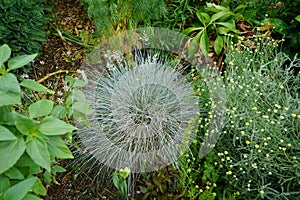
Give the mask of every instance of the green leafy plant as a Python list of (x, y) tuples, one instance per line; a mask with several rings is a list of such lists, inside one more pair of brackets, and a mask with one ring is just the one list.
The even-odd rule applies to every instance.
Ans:
[(138, 187), (141, 192), (143, 195), (142, 199), (144, 200), (149, 199), (160, 199), (164, 200), (171, 199), (173, 200), (185, 198), (186, 196), (186, 191), (182, 189), (181, 185), (176, 183), (178, 182), (180, 177), (179, 174), (179, 170), (171, 166), (168, 166), (164, 168), (151, 173), (143, 173), (139, 181)]
[(34, 0), (32, 1), (0, 1), (0, 44), (7, 44), (10, 46), (13, 55), (30, 54), (35, 53), (40, 51), (42, 44), (46, 42), (46, 23), (49, 19), (49, 16), (44, 13), (50, 8), (44, 5), (44, 0)]
[(21, 109), (22, 103), (22, 96), (26, 90), (36, 94), (45, 93), (52, 94), (55, 92), (32, 80), (26, 79), (19, 83), (15, 75), (10, 72), (22, 67), (34, 59), (38, 54), (18, 56), (10, 59), (11, 50), (7, 44), (0, 47), (0, 67), (1, 71), (0, 82), (0, 159), (4, 161), (0, 163), (0, 200), (41, 199), (37, 196), (46, 196), (46, 191), (45, 184), (50, 184), (56, 173), (65, 170), (57, 164), (56, 158), (64, 159), (73, 158), (71, 153), (61, 136), (67, 133), (70, 133), (77, 128), (51, 115), (53, 112), (54, 102), (46, 99), (38, 99), (27, 107)]
[(87, 8), (88, 12), (90, 18), (92, 18), (96, 27), (96, 31), (99, 36), (110, 36), (119, 32), (131, 29), (137, 28), (138, 26), (142, 26), (149, 25), (151, 21), (157, 19), (161, 19), (166, 12), (166, 6), (165, 1), (155, 0), (150, 1), (146, 0), (133, 0), (129, 1), (123, 0), (109, 0), (105, 1), (91, 0), (83, 0), (83, 2), (87, 4)]
[[(225, 34), (232, 33), (240, 33), (236, 28), (235, 23), (235, 14), (228, 8), (220, 6), (213, 4), (207, 3), (207, 7), (205, 7), (205, 12), (199, 10), (196, 14), (199, 21), (193, 24), (193, 27), (188, 28), (183, 31), (183, 33), (188, 34), (196, 33), (194, 39), (200, 43), (200, 48), (204, 55), (207, 56), (209, 52), (210, 43), (209, 36), (214, 36), (215, 38), (214, 45), (213, 45), (215, 52), (219, 55), (223, 48), (225, 40)], [(214, 13), (210, 16), (208, 13), (210, 12)]]
[(229, 49), (225, 61), (227, 65), (224, 79), (227, 95), (227, 118), (224, 128), (223, 137), (216, 147), (223, 167), (220, 172), (225, 178), (227, 183), (233, 186), (233, 190), (239, 190), (241, 199), (291, 199), (298, 198), (300, 193), (299, 186), (300, 177), (299, 172), (300, 167), (299, 162), (299, 151), (300, 113), (299, 100), (300, 79), (299, 75), (294, 76), (294, 70), (299, 69), (299, 60), (296, 56), (292, 59), (285, 54), (276, 51), (277, 42), (273, 39), (267, 37), (255, 36), (245, 41), (240, 40), (237, 44)]
[(130, 174), (130, 169), (126, 167), (125, 168), (120, 170), (119, 172), (115, 172), (113, 176), (113, 182), (115, 186), (118, 190), (119, 191), (121, 196), (123, 200), (128, 200), (128, 190), (126, 180), (127, 178)]

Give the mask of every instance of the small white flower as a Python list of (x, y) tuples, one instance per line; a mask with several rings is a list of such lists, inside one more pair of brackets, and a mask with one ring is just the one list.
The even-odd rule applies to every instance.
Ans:
[(63, 99), (61, 98), (57, 98), (57, 102), (60, 104), (63, 104)]
[(21, 75), (21, 79), (22, 78), (24, 79), (29, 78), (29, 75), (24, 73)]

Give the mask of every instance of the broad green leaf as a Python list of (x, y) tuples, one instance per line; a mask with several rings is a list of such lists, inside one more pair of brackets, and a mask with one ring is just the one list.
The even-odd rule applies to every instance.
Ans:
[(28, 55), (23, 55), (12, 58), (8, 61), (8, 71), (11, 70), (16, 69), (22, 67), (32, 61), (37, 56), (37, 52), (36, 54)]
[(295, 19), (299, 22), (300, 22), (300, 15), (298, 15), (298, 17), (297, 15)]
[(36, 177), (31, 177), (13, 186), (6, 191), (3, 196), (3, 200), (22, 200), (29, 191), (31, 188), (35, 183), (37, 179)]
[(229, 22), (216, 22), (216, 24), (221, 25), (231, 30), (236, 30), (236, 28), (234, 20), (233, 20)]
[(87, 114), (92, 114), (94, 112), (93, 109), (91, 109), (87, 103), (79, 102), (75, 102), (72, 107), (73, 109), (74, 110), (75, 110), (84, 114), (89, 115)]
[(17, 140), (7, 141), (0, 142), (0, 174), (1, 174), (13, 166), (19, 159), (24, 152), (26, 148), (25, 142), (24, 141), (22, 137), (18, 137), (18, 139)]
[(200, 38), (200, 48), (203, 54), (207, 57), (209, 51), (209, 47), (210, 45), (208, 36), (206, 31), (204, 31)]
[(75, 100), (79, 102), (87, 102), (87, 100), (85, 94), (80, 90), (81, 89), (75, 88), (73, 90), (73, 96), (74, 100)]
[(196, 27), (198, 28), (191, 27), (186, 29), (181, 33), (188, 35), (193, 32), (196, 31), (203, 29), (203, 27), (198, 27), (200, 28)]
[(17, 167), (27, 167), (38, 166), (30, 157), (26, 152), (20, 157), (20, 158), (15, 165)]
[(229, 11), (222, 11), (217, 13), (213, 15), (212, 15), (211, 19), (211, 23), (216, 21), (217, 20), (222, 18), (224, 20), (220, 20), (224, 22), (225, 20), (228, 21), (225, 19), (229, 19), (227, 18), (234, 15), (235, 14)]
[(197, 12), (196, 14), (198, 19), (199, 19), (203, 26), (206, 26), (210, 21), (210, 16), (206, 13), (201, 12)]
[(29, 106), (29, 117), (31, 118), (35, 118), (45, 116), (50, 114), (53, 108), (53, 106), (54, 102), (50, 100), (42, 99)]
[(15, 125), (20, 132), (24, 135), (34, 134), (35, 128), (35, 126), (34, 121), (23, 115), (16, 113), (18, 112), (13, 112), (14, 119), (15, 123)]
[(14, 126), (14, 120), (12, 112), (12, 106), (10, 105), (6, 106), (0, 106), (0, 124), (5, 125)]
[(8, 178), (4, 176), (0, 175), (0, 194), (3, 193), (8, 189), (9, 189), (10, 185), (10, 183), (9, 178)]
[(50, 158), (49, 150), (48, 149), (47, 144), (43, 139), (36, 137), (34, 137), (28, 142), (26, 147), (26, 151), (30, 157), (31, 157), (34, 162), (44, 168), (48, 171), (50, 171), (51, 170), (50, 165), (51, 165)]
[(46, 189), (43, 185), (42, 181), (38, 178), (34, 185), (33, 184), (32, 190), (36, 195), (40, 195), (45, 196), (46, 194)]
[(74, 83), (73, 87), (83, 87), (87, 85), (88, 84), (84, 81), (77, 79), (79, 80), (76, 79)]
[(51, 174), (47, 171), (45, 171), (44, 174), (44, 182), (48, 185), (52, 184), (51, 183)]
[(223, 48), (223, 37), (219, 35), (218, 35), (214, 43), (214, 49), (217, 55), (219, 55), (221, 52)]
[(196, 55), (199, 49), (200, 45), (200, 38), (203, 32), (204, 31), (202, 31), (198, 33), (193, 39), (191, 43), (188, 48), (188, 54), (189, 58), (193, 60), (194, 58), (195, 60), (195, 55)]
[(21, 102), (20, 87), (15, 75), (11, 74), (12, 73), (8, 73), (0, 77), (0, 106), (18, 104), (22, 103)]
[(45, 117), (41, 122), (38, 127), (38, 130), (42, 133), (46, 135), (60, 135), (64, 134), (68, 132), (71, 132), (76, 129), (74, 126), (68, 124), (63, 121), (56, 118), (52, 116), (48, 116), (50, 117)]
[(11, 140), (16, 140), (17, 138), (10, 130), (5, 127), (0, 125), (0, 141)]
[(73, 158), (73, 156), (71, 152), (63, 140), (60, 136), (49, 136), (48, 140), (47, 141), (49, 151), (52, 156), (56, 156), (55, 157), (64, 159)]
[(62, 118), (61, 119), (65, 117), (67, 113), (66, 109), (65, 107), (61, 105), (56, 105), (58, 106), (55, 106), (51, 113), (51, 116), (58, 118)]
[(225, 27), (218, 27), (217, 29), (217, 33), (223, 35), (227, 33), (231, 32), (231, 29), (229, 29)]
[(24, 198), (21, 200), (44, 200), (35, 195), (31, 194), (26, 194)]
[(1, 46), (0, 49), (0, 72), (2, 67), (2, 66), (9, 58), (11, 54), (11, 50), (7, 44), (5, 44)]
[(54, 94), (55, 92), (49, 89), (33, 80), (29, 79), (26, 79), (20, 83), (20, 85), (28, 89), (39, 92), (43, 92), (51, 94)]
[(20, 180), (25, 179), (25, 178), (21, 172), (15, 167), (11, 167), (10, 169), (5, 172), (5, 175), (11, 179), (15, 179)]

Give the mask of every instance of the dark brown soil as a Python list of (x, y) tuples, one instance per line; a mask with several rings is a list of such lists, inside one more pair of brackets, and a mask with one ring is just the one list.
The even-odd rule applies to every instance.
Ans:
[[(53, 16), (49, 25), (48, 36), (48, 41), (44, 46), (40, 57), (35, 63), (36, 67), (31, 75), (34, 79), (38, 80), (48, 87), (57, 91), (61, 86), (66, 73), (60, 73), (41, 81), (45, 76), (50, 74), (59, 70), (78, 70), (85, 59), (86, 53), (86, 48), (68, 40), (62, 33), (66, 30), (80, 41), (79, 32), (84, 29), (88, 33), (93, 33), (93, 23), (89, 20), (86, 12), (79, 0), (54, 0), (51, 2), (52, 10), (50, 14)], [(96, 192), (105, 190), (91, 182), (89, 176), (82, 173), (75, 172), (71, 163), (75, 161), (69, 160), (64, 160), (59, 164), (67, 169), (67, 172), (57, 174), (56, 179), (57, 182), (51, 184), (47, 191), (46, 200), (94, 200), (111, 199), (116, 200), (118, 195), (115, 190), (112, 196), (109, 191), (104, 195), (98, 192)], [(74, 73), (68, 73), (68, 75), (72, 75)], [(114, 191), (113, 187), (109, 190)]]

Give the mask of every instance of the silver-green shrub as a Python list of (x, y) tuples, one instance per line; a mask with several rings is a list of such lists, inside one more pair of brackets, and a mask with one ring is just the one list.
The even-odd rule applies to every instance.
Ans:
[(227, 182), (231, 184), (235, 191), (239, 191), (241, 199), (297, 199), (300, 194), (300, 148), (299, 144), (300, 138), (300, 75), (293, 75), (294, 71), (299, 67), (299, 59), (295, 58), (291, 59), (286, 55), (276, 51), (277, 42), (269, 38), (259, 37), (255, 37), (245, 42), (240, 42), (229, 49), (226, 58), (225, 84), (227, 99), (227, 119), (225, 124), (223, 136), (217, 146), (218, 154), (221, 160), (219, 164), (223, 166), (223, 174), (226, 178)]

